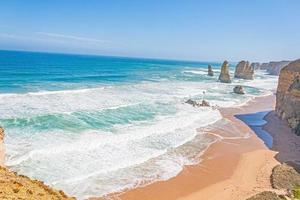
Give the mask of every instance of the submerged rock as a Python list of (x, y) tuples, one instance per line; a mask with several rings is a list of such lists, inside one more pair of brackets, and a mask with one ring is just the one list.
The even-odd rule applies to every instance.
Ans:
[(195, 107), (196, 106), (199, 104), (195, 101), (191, 99), (188, 99), (185, 103), (189, 104)]
[(214, 76), (214, 71), (213, 73), (212, 66), (210, 65), (208, 65), (208, 76)]
[(201, 103), (200, 103), (194, 100), (190, 99), (188, 99), (185, 103), (189, 104), (195, 107), (209, 107), (210, 106), (209, 102), (208, 102), (204, 100), (203, 99)]
[(254, 78), (254, 67), (252, 67), (248, 61), (240, 61), (237, 65), (235, 70), (235, 74), (234, 76), (235, 78), (250, 79), (250, 80)]
[(234, 93), (239, 94), (245, 94), (245, 92), (243, 86), (237, 85), (239, 86), (235, 86), (233, 90)]
[(280, 118), (287, 121), (289, 126), (298, 134), (300, 135), (300, 129), (299, 131), (300, 123), (300, 59), (292, 62), (281, 70), (279, 78), (277, 91), (276, 96), (276, 112)]
[(231, 83), (231, 80), (229, 72), (229, 65), (228, 61), (224, 61), (221, 68), (221, 74), (220, 72), (219, 78), (218, 80), (223, 83)]
[(202, 103), (198, 106), (203, 107), (209, 107), (210, 106), (209, 102), (208, 102), (204, 100), (202, 100)]

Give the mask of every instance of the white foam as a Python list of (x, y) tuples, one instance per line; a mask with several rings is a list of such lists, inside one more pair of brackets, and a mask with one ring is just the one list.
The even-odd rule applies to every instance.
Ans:
[(182, 72), (184, 73), (188, 73), (197, 74), (206, 75), (207, 73), (207, 71), (201, 70), (186, 70)]
[[(208, 108), (201, 109), (192, 107), (188, 105), (177, 104), (179, 112), (173, 116), (160, 117), (151, 123), (141, 124), (138, 126), (128, 126), (120, 127), (115, 134), (96, 131), (88, 131), (77, 136), (64, 134), (64, 137), (60, 137), (62, 133), (49, 132), (49, 133), (37, 135), (32, 138), (20, 138), (19, 145), (15, 146), (17, 137), (13, 140), (7, 139), (8, 152), (7, 165), (17, 169), (22, 173), (30, 175), (62, 189), (71, 194), (79, 197), (83, 197), (87, 195), (102, 195), (113, 191), (94, 190), (96, 191), (83, 191), (80, 189), (74, 191), (73, 187), (80, 188), (86, 184), (91, 185), (95, 184), (101, 176), (106, 175), (110, 176), (116, 171), (139, 165), (149, 160), (160, 156), (164, 154), (169, 150), (182, 145), (191, 140), (199, 133), (195, 129), (200, 126), (205, 126), (221, 118), (220, 113), (216, 110)], [(155, 174), (158, 169), (154, 168), (148, 174)], [(128, 179), (128, 184), (138, 184), (133, 180)], [(172, 169), (169, 165), (169, 174), (173, 174)], [(158, 161), (166, 164), (167, 160)], [(118, 188), (118, 183), (116, 183), (114, 188)], [(178, 166), (175, 171), (178, 173)], [(117, 180), (118, 176), (113, 178)], [(35, 169), (34, 173), (31, 168)], [(18, 166), (22, 166), (19, 170)]]

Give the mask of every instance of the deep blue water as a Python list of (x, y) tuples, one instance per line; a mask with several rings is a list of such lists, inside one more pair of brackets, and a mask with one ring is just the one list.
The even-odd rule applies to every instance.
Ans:
[(197, 62), (179, 61), (132, 58), (82, 55), (55, 54), (51, 53), (22, 52), (12, 51), (0, 51), (0, 92), (8, 92), (10, 93), (19, 92), (23, 93), (28, 92), (35, 92), (43, 90), (55, 90), (72, 89), (88, 87), (95, 87), (96, 85), (111, 84), (134, 83), (142, 81), (159, 81), (163, 79), (171, 79), (196, 80), (196, 77), (186, 77), (180, 72), (184, 68), (206, 68), (209, 63), (218, 67), (220, 63)]

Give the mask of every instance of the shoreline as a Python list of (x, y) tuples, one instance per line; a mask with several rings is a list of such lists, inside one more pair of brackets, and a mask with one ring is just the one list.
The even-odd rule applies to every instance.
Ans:
[[(141, 199), (146, 200), (162, 200), (166, 199), (170, 200), (181, 199), (179, 200), (213, 199), (237, 199), (246, 198), (263, 191), (268, 190), (273, 191), (270, 182), (270, 177), (273, 167), (280, 163), (275, 159), (276, 152), (268, 149), (262, 141), (249, 126), (235, 116), (239, 114), (246, 114), (274, 110), (275, 100), (275, 95), (268, 95), (270, 96), (256, 97), (241, 107), (225, 108), (220, 109), (223, 118), (231, 121), (238, 130), (249, 133), (249, 138), (233, 139), (223, 139), (214, 143), (200, 156), (201, 162), (195, 165), (187, 166), (176, 176), (170, 179), (163, 181), (158, 181), (148, 185), (128, 190), (120, 193), (116, 193), (100, 198), (89, 198), (92, 199), (124, 199), (137, 200)], [(222, 135), (217, 129), (212, 131), (212, 134)], [(249, 182), (241, 184), (242, 180)]]

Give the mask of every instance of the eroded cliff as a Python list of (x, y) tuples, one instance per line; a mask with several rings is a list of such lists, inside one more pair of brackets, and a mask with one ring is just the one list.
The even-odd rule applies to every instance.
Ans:
[(300, 135), (300, 59), (292, 62), (282, 69), (280, 73), (277, 91), (276, 98), (276, 111), (280, 118), (286, 120), (291, 128), (294, 130), (297, 135)]

